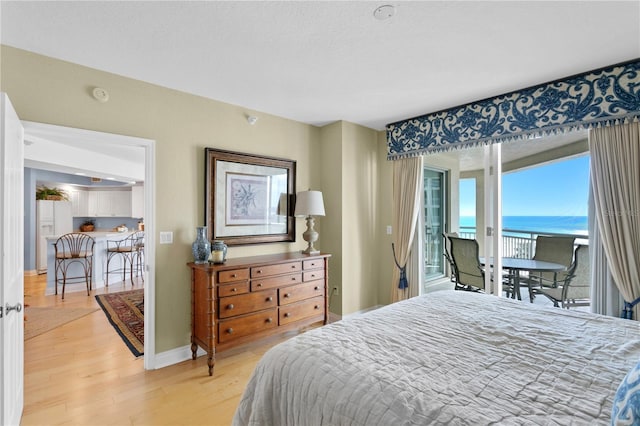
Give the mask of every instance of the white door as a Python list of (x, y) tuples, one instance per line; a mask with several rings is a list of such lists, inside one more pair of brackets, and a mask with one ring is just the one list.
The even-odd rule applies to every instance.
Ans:
[(0, 377), (2, 381), (0, 388), (0, 425), (19, 425), (22, 414), (24, 401), (24, 388), (23, 384), (24, 366), (23, 279), (24, 210), (23, 189), (23, 129), (17, 115), (5, 93), (0, 93), (0, 186), (1, 190), (0, 201), (2, 214), (0, 222), (0, 240), (2, 245), (0, 269), (0, 307), (2, 315), (0, 322)]

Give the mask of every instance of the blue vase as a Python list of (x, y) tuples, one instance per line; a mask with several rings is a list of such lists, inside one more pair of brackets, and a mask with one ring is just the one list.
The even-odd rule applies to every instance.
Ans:
[(201, 264), (207, 262), (211, 253), (211, 247), (209, 242), (207, 238), (207, 229), (206, 225), (201, 227), (197, 227), (197, 235), (195, 240), (192, 245), (192, 250), (194, 261), (194, 263)]

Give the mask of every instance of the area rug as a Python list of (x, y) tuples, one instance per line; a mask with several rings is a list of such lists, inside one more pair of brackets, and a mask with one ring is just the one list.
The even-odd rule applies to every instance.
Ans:
[(95, 296), (98, 303), (105, 313), (110, 322), (127, 346), (136, 357), (142, 356), (144, 352), (144, 289), (97, 295)]
[(25, 315), (24, 340), (28, 340), (51, 330), (78, 319), (98, 310), (98, 308), (77, 308), (55, 307), (35, 307), (27, 306), (25, 309)]

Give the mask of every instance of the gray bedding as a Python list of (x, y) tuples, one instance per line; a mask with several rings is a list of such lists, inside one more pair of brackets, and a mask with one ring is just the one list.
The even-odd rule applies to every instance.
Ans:
[(234, 425), (480, 425), (499, 424), (588, 425), (609, 423), (613, 399), (617, 387), (625, 375), (640, 359), (640, 323), (581, 312), (539, 306), (477, 293), (441, 291), (394, 304), (307, 332), (280, 344), (268, 351), (257, 365), (237, 409)]

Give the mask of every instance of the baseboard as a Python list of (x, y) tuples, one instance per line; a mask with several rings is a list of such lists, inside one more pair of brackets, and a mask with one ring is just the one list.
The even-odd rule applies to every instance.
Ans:
[(385, 305), (377, 305), (358, 311), (345, 315), (342, 318), (344, 319), (352, 317), (361, 315), (367, 312), (383, 307)]
[[(170, 366), (184, 361), (191, 360), (192, 358), (191, 345), (187, 345), (182, 347), (176, 348), (171, 350), (156, 354), (155, 359), (154, 365), (151, 369), (158, 369)], [(197, 357), (208, 354), (202, 348), (198, 347), (197, 353)]]
[(36, 270), (25, 270), (24, 272), (24, 276), (36, 276), (38, 275), (38, 271)]

